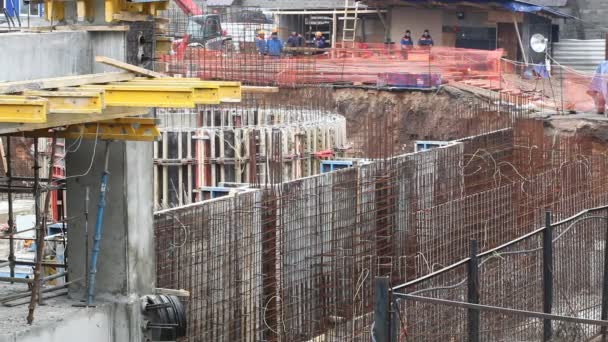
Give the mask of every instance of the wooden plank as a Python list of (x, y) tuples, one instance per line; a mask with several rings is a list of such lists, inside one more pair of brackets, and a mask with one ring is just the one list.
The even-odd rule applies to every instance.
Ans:
[(132, 12), (125, 11), (121, 11), (121, 12), (113, 14), (113, 19), (119, 21), (131, 22), (146, 21), (150, 21), (153, 17), (149, 15)]
[(156, 294), (161, 295), (166, 295), (182, 297), (188, 297), (190, 296), (190, 292), (186, 290), (180, 289), (178, 290), (174, 289), (156, 288), (155, 290)]
[(264, 86), (241, 86), (241, 89), (242, 93), (276, 93), (280, 92), (278, 87)]
[(98, 32), (125, 32), (129, 30), (129, 25), (69, 25), (67, 26), (57, 26), (58, 30), (63, 31), (77, 31)]
[(96, 56), (94, 61), (108, 65), (138, 74), (155, 78), (163, 78), (169, 76), (154, 71), (148, 70), (144, 68), (138, 67), (134, 65), (122, 62), (108, 57), (100, 56)]
[(75, 31), (98, 32), (125, 32), (129, 30), (129, 25), (55, 25), (53, 26), (46, 26), (32, 27), (28, 29), (24, 29), (21, 31), (28, 32), (38, 32), (61, 31)]
[(17, 81), (0, 83), (0, 94), (6, 94), (22, 92), (26, 90), (33, 90), (50, 89), (77, 86), (89, 84), (94, 84), (125, 81), (133, 79), (136, 76), (132, 73), (124, 72), (112, 72), (108, 73), (89, 74), (51, 78), (22, 81)]
[[(2, 160), (3, 170), (5, 171), (5, 175), (8, 171), (8, 170), (6, 154), (3, 142), (3, 139), (0, 138), (0, 156)], [(10, 143), (7, 143), (7, 145), (10, 145)], [(7, 139), (9, 139), (8, 136)], [(9, 152), (10, 154), (10, 151)]]

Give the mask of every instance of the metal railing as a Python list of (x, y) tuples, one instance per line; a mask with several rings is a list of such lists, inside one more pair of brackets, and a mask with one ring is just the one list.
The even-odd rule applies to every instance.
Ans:
[(390, 288), (388, 278), (376, 278), (372, 341), (433, 341), (466, 340), (470, 341), (503, 340), (584, 341), (601, 336), (602, 342), (608, 339), (608, 254), (608, 205), (586, 210), (559, 222), (551, 222), (551, 213), (546, 211), (545, 226), (502, 245), (478, 254), (476, 240), (471, 240), (470, 256), (438, 271)]

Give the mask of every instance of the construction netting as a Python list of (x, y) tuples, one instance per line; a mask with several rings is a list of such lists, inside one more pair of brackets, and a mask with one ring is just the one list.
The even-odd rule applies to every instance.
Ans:
[(500, 73), (500, 58), (503, 50), (488, 51), (442, 47), (402, 49), (393, 45), (377, 44), (360, 44), (352, 48), (342, 48), (320, 49), (304, 47), (285, 48), (280, 56), (265, 55), (246, 47), (242, 51), (216, 50), (193, 47), (177, 48), (172, 55), (159, 56), (161, 61), (158, 65), (159, 69), (168, 73), (209, 79), (238, 80), (248, 84), (259, 85), (297, 86), (323, 83), (336, 84), (344, 83), (349, 84), (376, 85), (390, 87), (427, 88), (435, 87), (447, 82), (471, 79), (481, 79), (498, 80)]
[(608, 75), (585, 73), (566, 66), (561, 65), (555, 61), (545, 64), (527, 64), (507, 60), (503, 60), (501, 64), (501, 83), (497, 86), (504, 92), (528, 95), (537, 108), (560, 113), (567, 113), (590, 112), (596, 110), (594, 98), (600, 94), (606, 94), (606, 85), (608, 81)]
[(580, 72), (555, 62), (547, 64), (528, 64), (502, 59), (502, 50), (491, 51), (443, 47), (402, 49), (393, 45), (360, 43), (354, 48), (333, 48), (321, 50), (307, 47), (285, 48), (280, 56), (268, 56), (247, 48), (240, 51), (215, 50), (187, 46), (173, 54), (159, 56), (158, 70), (173, 75), (208, 79), (240, 81), (252, 85), (271, 85), (285, 87), (325, 84), (340, 85), (373, 86), (388, 88), (419, 89), (432, 89), (447, 84), (473, 91), (487, 97), (496, 97), (500, 94), (523, 95), (529, 98), (532, 105), (538, 110), (562, 113), (587, 112), (595, 111), (598, 105), (602, 107), (607, 92), (608, 76)]
[[(377, 276), (388, 276), (394, 285), (430, 274), (467, 256), (471, 238), (479, 241), (479, 252), (486, 252), (542, 226), (545, 209), (551, 210), (555, 222), (607, 202), (606, 151), (584, 136), (562, 137), (546, 136), (542, 120), (517, 119), (513, 127), (460, 140), (448, 146), (371, 162), (342, 170), (245, 191), (234, 195), (155, 213), (155, 237), (157, 257), (157, 287), (187, 289), (192, 295), (187, 299), (188, 341), (370, 341), (373, 320), (374, 294), (373, 280)], [(586, 231), (558, 229), (555, 233), (555, 313), (572, 315), (572, 311), (588, 314), (587, 308), (599, 303), (598, 265), (602, 265), (602, 221), (591, 222), (596, 231)], [(515, 308), (537, 308), (539, 295), (538, 256), (533, 253), (510, 253), (538, 248), (538, 240), (531, 239), (489, 257), (481, 269), (483, 303)], [(457, 310), (431, 310), (428, 305), (419, 305), (404, 313), (400, 341), (463, 341), (464, 313)], [(534, 340), (535, 329), (518, 317), (505, 319), (492, 314), (483, 317), (484, 341)], [(423, 295), (461, 300), (464, 270), (458, 269), (432, 281), (421, 283), (412, 291), (429, 290)], [(571, 308), (564, 298), (571, 293), (574, 304)], [(566, 283), (564, 274), (576, 275)], [(583, 328), (585, 335), (594, 332), (589, 328)], [(571, 338), (562, 341), (579, 341), (583, 339)]]

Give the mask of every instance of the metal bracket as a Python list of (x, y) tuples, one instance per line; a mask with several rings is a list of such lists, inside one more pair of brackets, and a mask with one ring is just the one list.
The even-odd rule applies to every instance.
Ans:
[[(77, 138), (90, 139), (132, 141), (155, 141), (160, 139), (160, 132), (156, 125), (156, 119), (148, 118), (122, 118), (118, 119), (87, 123), (67, 126), (64, 130), (56, 131), (57, 137), (77, 139)], [(37, 130), (25, 134), (29, 137), (45, 137), (53, 135), (49, 130)]]

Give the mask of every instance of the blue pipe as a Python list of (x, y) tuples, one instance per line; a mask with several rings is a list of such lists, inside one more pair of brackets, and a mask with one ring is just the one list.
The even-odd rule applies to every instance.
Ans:
[(109, 173), (108, 168), (110, 145), (110, 140), (106, 144), (104, 169), (102, 173), (100, 191), (97, 214), (94, 230), (94, 236), (93, 247), (90, 259), (89, 272), (87, 283), (87, 305), (92, 305), (94, 299), (95, 279), (97, 269), (96, 266), (98, 256), (100, 249), (100, 245), (104, 210), (106, 203), (106, 198), (107, 184)]

